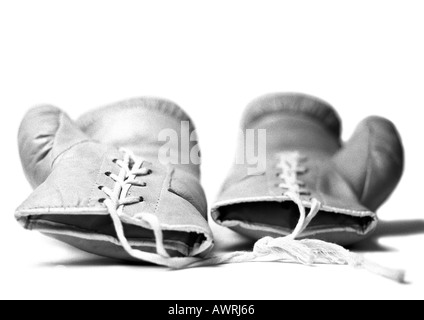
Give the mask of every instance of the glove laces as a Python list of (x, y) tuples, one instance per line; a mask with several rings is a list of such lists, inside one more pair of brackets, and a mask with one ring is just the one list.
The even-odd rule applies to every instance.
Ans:
[[(298, 175), (306, 172), (306, 168), (299, 166), (300, 162), (304, 160), (297, 152), (281, 153), (278, 167), (282, 170), (279, 176), (282, 181), (278, 186), (284, 190), (284, 195), (298, 206), (300, 216), (296, 227), (290, 235), (277, 238), (265, 237), (256, 242), (253, 251), (241, 251), (215, 254), (205, 258), (191, 257), (170, 257), (165, 247), (163, 232), (160, 222), (154, 214), (145, 212), (137, 214), (132, 218), (124, 217), (123, 210), (125, 206), (141, 202), (143, 198), (127, 196), (132, 186), (146, 187), (146, 183), (137, 182), (138, 177), (149, 175), (151, 171), (142, 167), (144, 160), (134, 155), (131, 151), (122, 149), (123, 159), (114, 161), (121, 169), (119, 175), (105, 173), (116, 182), (113, 190), (105, 187), (99, 187), (107, 195), (107, 199), (102, 199), (108, 210), (121, 245), (128, 255), (135, 259), (175, 269), (181, 269), (234, 263), (253, 262), (273, 262), (296, 263), (309, 266), (319, 264), (349, 265), (356, 268), (362, 268), (376, 274), (401, 283), (405, 282), (405, 272), (380, 266), (366, 259), (361, 255), (353, 253), (338, 245), (315, 239), (297, 239), (320, 211), (322, 204), (316, 199), (311, 200), (309, 213), (306, 215), (306, 208), (300, 196), (310, 194), (304, 187), (304, 183), (298, 180)], [(155, 239), (156, 253), (151, 253), (132, 248), (124, 232), (123, 221), (132, 222), (136, 222), (153, 231)]]

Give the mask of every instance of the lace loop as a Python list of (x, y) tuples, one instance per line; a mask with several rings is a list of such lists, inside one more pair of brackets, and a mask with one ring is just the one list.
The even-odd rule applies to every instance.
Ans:
[[(102, 186), (100, 188), (110, 199), (116, 208), (141, 202), (144, 198), (136, 197), (127, 197), (127, 193), (132, 185), (133, 186), (145, 187), (147, 183), (137, 181), (136, 177), (149, 175), (151, 173), (150, 169), (144, 168), (138, 168), (145, 162), (141, 159), (134, 161), (135, 157), (133, 153), (127, 150), (121, 149), (121, 151), (124, 155), (124, 160), (113, 160), (114, 163), (122, 169), (118, 175), (108, 172), (104, 173), (115, 182), (114, 191), (106, 187)], [(130, 163), (134, 162), (132, 168), (130, 168)], [(123, 192), (125, 189), (127, 192)]]

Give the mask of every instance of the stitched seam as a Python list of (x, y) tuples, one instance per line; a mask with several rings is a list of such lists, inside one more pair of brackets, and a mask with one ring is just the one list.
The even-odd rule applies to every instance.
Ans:
[(324, 207), (326, 204), (324, 198), (325, 200), (325, 198), (320, 190), (320, 188), (318, 186), (318, 182), (322, 175), (322, 170), (323, 170), (321, 166), (319, 166), (318, 169), (317, 179), (315, 181), (315, 190), (319, 196), (320, 197), (320, 201), (322, 201)]
[[(162, 187), (160, 192), (155, 206), (154, 212), (156, 215), (159, 208), (160, 203), (160, 199), (161, 199), (165, 189), (166, 189), (166, 183), (167, 183), (166, 179), (171, 179), (171, 178), (174, 173), (175, 169), (172, 169), (170, 173), (168, 170), (168, 173), (163, 182)], [(169, 180), (169, 185), (171, 182), (171, 180)]]
[[(168, 192), (177, 196), (185, 201), (201, 214), (203, 217), (203, 213), (206, 213), (206, 217), (208, 209), (207, 204), (204, 209), (204, 207), (201, 203), (197, 204), (195, 203), (196, 201), (196, 195), (195, 195), (190, 191), (192, 190), (187, 189), (188, 195), (189, 196), (185, 196), (181, 194), (176, 190), (173, 187), (173, 182), (178, 182), (178, 180), (175, 175), (176, 175), (176, 171), (174, 167), (170, 176), (168, 187)], [(204, 192), (201, 197), (205, 197)]]
[(56, 157), (52, 162), (52, 167), (53, 167), (55, 163), (62, 155), (70, 150), (75, 147), (79, 145), (81, 145), (87, 143), (94, 142), (91, 140), (87, 139), (78, 142), (72, 145), (64, 150), (58, 155)]
[(297, 116), (301, 115), (308, 119), (317, 123), (328, 132), (332, 135), (335, 135), (337, 132), (334, 125), (329, 121), (325, 121), (318, 116), (312, 114), (301, 110), (284, 109), (282, 110), (262, 110), (263, 112), (258, 116), (254, 118), (248, 120), (242, 125), (245, 127), (252, 126), (263, 120), (265, 117), (274, 115), (275, 114), (287, 114), (293, 116)]
[[(28, 227), (35, 229), (38, 227), (65, 227), (65, 232), (67, 227), (69, 231), (73, 232), (78, 232), (103, 236), (108, 237), (112, 237), (110, 238), (116, 239), (114, 236), (98, 232), (95, 230), (90, 230), (62, 223), (54, 222), (46, 220), (38, 219), (34, 220), (28, 221)], [(170, 244), (177, 244), (182, 246), (187, 251), (191, 249), (188, 245), (177, 240), (165, 240), (165, 243)], [(129, 240), (132, 242), (136, 242), (139, 240), (147, 242), (151, 241), (151, 238), (130, 238)], [(57, 231), (61, 231), (60, 229)], [(150, 243), (154, 244), (153, 242)]]
[[(247, 225), (259, 227), (261, 227), (265, 229), (274, 230), (285, 231), (290, 232), (291, 228), (292, 227), (282, 227), (278, 226), (252, 222), (243, 220), (232, 219), (230, 220), (220, 220), (218, 221), (222, 223), (229, 222), (234, 222), (240, 225), (240, 226)], [(345, 229), (353, 229), (356, 231), (364, 231), (364, 228), (355, 224), (351, 224), (342, 226), (338, 225), (333, 225), (307, 226), (309, 227), (305, 230), (310, 232), (317, 231), (328, 232), (326, 231), (321, 229), (338, 229), (336, 228)], [(370, 225), (373, 223), (371, 222), (368, 224)]]
[(34, 227), (44, 224), (52, 226), (63, 227), (68, 228), (71, 230), (83, 232), (93, 232), (97, 234), (103, 235), (107, 235), (99, 232), (97, 231), (99, 230), (90, 230), (76, 226), (69, 224), (56, 222), (38, 218), (33, 218), (31, 222), (33, 228)]
[[(26, 212), (31, 212), (32, 210), (43, 209), (47, 210), (62, 209), (83, 209), (85, 208), (90, 209), (93, 207), (87, 206), (83, 206), (79, 207), (73, 206), (66, 206), (54, 207), (50, 207), (36, 206), (38, 207), (24, 208), (21, 210), (19, 211)], [(99, 211), (104, 209), (106, 210), (106, 208), (102, 208), (104, 207), (100, 208), (99, 207)]]
[[(335, 134), (340, 135), (341, 120), (339, 116), (332, 106), (327, 102), (316, 97), (294, 93), (287, 93), (283, 95), (275, 95), (269, 94), (258, 99), (251, 103), (244, 115), (242, 125), (244, 127), (251, 125), (268, 115), (289, 113), (296, 115), (303, 115), (321, 123), (321, 125), (334, 135)], [(314, 105), (310, 106), (307, 103), (308, 100), (312, 101)], [(258, 109), (257, 105), (260, 103), (261, 105)], [(317, 105), (323, 106), (318, 108)]]
[(369, 125), (367, 125), (368, 131), (368, 136), (369, 142), (367, 148), (367, 155), (366, 164), (367, 166), (366, 171), (366, 175), (364, 180), (364, 184), (362, 190), (360, 200), (362, 204), (364, 196), (366, 194), (367, 194), (371, 180), (371, 172), (372, 168), (371, 163), (372, 159), (371, 158), (371, 150), (373, 138), (374, 133), (372, 129)]
[[(108, 105), (100, 108), (98, 112), (102, 113), (113, 112), (117, 108), (121, 108), (125, 110), (137, 110), (139, 109), (167, 116), (174, 120), (184, 121), (188, 121), (194, 126), (191, 119), (185, 112), (182, 108), (172, 102), (167, 100), (163, 101), (158, 98), (144, 98), (147, 99), (145, 102), (143, 98), (137, 98), (126, 101), (122, 101), (112, 105)], [(83, 118), (83, 126), (87, 128), (100, 121), (102, 116), (98, 115), (97, 116), (87, 120)], [(149, 102), (149, 99), (157, 100), (158, 104), (154, 106), (145, 103)]]
[[(64, 112), (60, 111), (59, 110), (60, 114), (58, 118), (58, 125), (53, 136), (52, 147), (49, 153), (49, 157), (52, 158), (53, 152), (56, 146), (57, 136), (63, 123)], [(53, 168), (55, 162), (58, 157), (51, 159), (50, 164), (51, 162), (51, 168)]]
[(93, 184), (92, 190), (91, 190), (89, 199), (88, 204), (89, 207), (96, 207), (94, 199), (94, 195), (99, 179), (102, 174), (102, 170), (107, 158), (106, 153), (107, 155), (107, 151), (106, 150), (102, 156), (102, 162), (98, 171), (98, 173), (95, 180)]
[(393, 153), (389, 148), (385, 148), (381, 146), (375, 146), (373, 149), (373, 153), (381, 153), (388, 157), (394, 162), (398, 165), (400, 166), (402, 165), (402, 161), (398, 155)]

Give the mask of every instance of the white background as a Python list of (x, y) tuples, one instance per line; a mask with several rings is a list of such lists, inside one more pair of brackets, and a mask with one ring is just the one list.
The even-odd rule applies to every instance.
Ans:
[[(340, 298), (424, 298), (423, 128), (424, 85), (424, 1), (268, 1), (228, 0), (198, 1), (106, 1), (22, 1), (0, 1), (0, 60), (1, 152), (0, 289), (0, 298), (178, 298), (237, 299)], [(35, 233), (23, 230), (14, 220), (14, 210), (31, 192), (21, 169), (16, 140), (19, 123), (27, 109), (35, 104), (50, 103), (62, 107), (74, 118), (94, 107), (134, 96), (160, 96), (176, 101), (191, 115), (198, 127), (204, 156), (203, 181), (210, 200), (214, 200), (233, 158), (238, 124), (245, 105), (259, 95), (276, 91), (300, 91), (321, 97), (335, 106), (344, 120), (346, 139), (363, 117), (374, 114), (388, 117), (396, 123), (404, 139), (407, 163), (404, 178), (392, 198), (378, 213), (384, 221), (375, 237), (357, 247), (369, 257), (383, 264), (407, 269), (410, 285), (402, 286), (364, 272), (336, 266), (307, 267), (274, 263), (234, 265), (174, 272), (160, 268), (128, 266), (80, 252)], [(219, 248), (246, 248), (245, 242), (230, 232), (214, 227)]]

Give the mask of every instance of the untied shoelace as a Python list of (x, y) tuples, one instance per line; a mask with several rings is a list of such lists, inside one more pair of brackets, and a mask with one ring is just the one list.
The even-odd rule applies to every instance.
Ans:
[(139, 197), (127, 197), (132, 185), (147, 186), (137, 181), (137, 177), (149, 175), (151, 171), (143, 167), (144, 160), (135, 156), (130, 150), (121, 150), (124, 159), (114, 161), (121, 169), (118, 175), (107, 173), (109, 177), (116, 182), (113, 190), (106, 187), (99, 187), (108, 197), (102, 200), (107, 207), (120, 243), (129, 256), (135, 259), (175, 269), (181, 269), (224, 264), (250, 262), (274, 262), (297, 263), (305, 265), (325, 264), (348, 265), (366, 270), (401, 283), (405, 282), (405, 271), (383, 267), (366, 259), (361, 255), (351, 252), (339, 245), (315, 239), (296, 240), (321, 210), (321, 203), (316, 199), (312, 199), (308, 215), (300, 194), (305, 191), (301, 188), (302, 182), (297, 180), (298, 173), (304, 170), (299, 164), (301, 158), (298, 152), (284, 153), (280, 155), (281, 160), (278, 167), (283, 171), (279, 176), (283, 181), (279, 186), (287, 191), (283, 194), (294, 202), (298, 207), (300, 215), (297, 225), (293, 232), (288, 236), (275, 238), (265, 237), (257, 241), (252, 251), (239, 251), (227, 253), (218, 253), (205, 258), (193, 257), (170, 257), (165, 247), (163, 232), (160, 222), (156, 216), (150, 213), (144, 212), (136, 214), (133, 218), (148, 226), (153, 231), (155, 239), (156, 253), (151, 253), (132, 248), (125, 235), (122, 220), (124, 206), (134, 204), (144, 200)]

